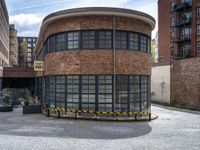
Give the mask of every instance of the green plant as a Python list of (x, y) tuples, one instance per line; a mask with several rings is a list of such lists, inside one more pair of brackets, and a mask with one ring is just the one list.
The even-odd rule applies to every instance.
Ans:
[(178, 98), (179, 100), (179, 96), (176, 95), (172, 97), (171, 100), (171, 105), (176, 105), (177, 103)]
[(156, 42), (157, 41), (153, 40), (151, 42), (151, 60), (154, 65), (155, 61), (155, 57), (156, 53), (155, 55), (156, 51)]
[(151, 96), (155, 96), (156, 95), (155, 92), (151, 92)]
[(5, 96), (3, 99), (3, 103), (8, 104), (10, 104), (10, 97), (9, 96)]
[(28, 106), (29, 104), (29, 100), (25, 100), (24, 103), (24, 105)]

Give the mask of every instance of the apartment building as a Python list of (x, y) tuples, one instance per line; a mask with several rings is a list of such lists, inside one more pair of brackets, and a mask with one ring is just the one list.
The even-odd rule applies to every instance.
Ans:
[(158, 3), (158, 54), (159, 60), (157, 64), (152, 68), (152, 93), (154, 93), (153, 97), (159, 101), (166, 102), (168, 103), (196, 109), (200, 109), (200, 91), (199, 93), (200, 82), (199, 78), (200, 74), (200, 13), (200, 0), (159, 0)]
[(16, 25), (12, 24), (10, 26), (9, 34), (10, 32), (9, 36), (10, 40), (9, 45), (11, 46), (9, 46), (10, 48), (9, 55), (10, 53), (9, 58), (9, 66), (12, 67), (17, 67), (18, 65), (18, 46), (17, 33), (17, 29), (16, 31), (15, 26)]
[(36, 45), (37, 39), (36, 37), (18, 37), (19, 54), (19, 66), (22, 67), (31, 67), (29, 68), (33, 67), (34, 59), (34, 50)]
[(3, 68), (4, 66), (8, 66), (9, 64), (9, 19), (8, 12), (6, 6), (6, 4), (4, 0), (1, 0), (0, 3), (0, 89), (1, 89), (3, 73)]
[(159, 50), (159, 60), (160, 62), (169, 63), (171, 58), (176, 60), (179, 59), (189, 58), (196, 57), (200, 55), (200, 1), (198, 0), (159, 0), (158, 3), (158, 13), (159, 23), (158, 21), (159, 28), (158, 37), (159, 35), (159, 40), (158, 44)]

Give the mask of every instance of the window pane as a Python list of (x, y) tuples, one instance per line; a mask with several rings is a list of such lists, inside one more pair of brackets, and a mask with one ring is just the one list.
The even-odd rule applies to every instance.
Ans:
[(77, 32), (68, 32), (68, 49), (78, 49), (79, 47), (79, 32), (75, 31)]
[(139, 35), (136, 33), (130, 33), (130, 44), (129, 42), (130, 46), (130, 49), (137, 50), (139, 50)]
[(140, 37), (140, 50), (146, 52), (147, 50), (147, 37), (142, 35)]
[(99, 82), (98, 89), (98, 102), (99, 100), (98, 109), (100, 111), (112, 111), (112, 76), (98, 76), (98, 84)]
[(128, 111), (128, 76), (124, 76), (120, 75), (121, 76), (117, 76), (116, 79), (116, 108), (114, 108), (118, 111)]
[(75, 110), (79, 109), (79, 76), (67, 76), (67, 108), (70, 109), (77, 109)]
[(59, 51), (60, 50), (64, 50), (65, 48), (65, 34), (63, 33), (59, 33), (61, 34), (57, 34), (56, 39), (56, 50)]
[(94, 49), (95, 47), (95, 31), (83, 31), (82, 34), (82, 48), (87, 49)]
[(95, 76), (82, 76), (82, 109), (89, 110), (95, 110), (95, 91), (96, 93), (95, 86)]
[(112, 41), (111, 42), (112, 39), (111, 34), (112, 36), (111, 31), (99, 31), (99, 35), (98, 48), (107, 49), (113, 48), (112, 47), (112, 43), (111, 45)]
[(127, 33), (126, 32), (116, 31), (116, 48), (119, 49), (127, 49)]
[(54, 35), (50, 37), (49, 42), (49, 50), (50, 52), (55, 51), (55, 35)]

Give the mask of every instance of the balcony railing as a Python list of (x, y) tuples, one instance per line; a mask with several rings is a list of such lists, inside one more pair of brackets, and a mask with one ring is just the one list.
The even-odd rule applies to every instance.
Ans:
[(189, 25), (192, 23), (192, 17), (184, 19), (182, 19), (178, 21), (174, 24), (174, 27), (180, 27), (184, 26)]
[(191, 34), (185, 34), (185, 35), (178, 37), (177, 37), (173, 39), (175, 43), (186, 42), (187, 41), (191, 41)]
[(189, 49), (183, 49), (185, 50), (180, 50), (177, 52), (179, 53), (174, 55), (174, 59), (180, 59), (191, 58), (192, 57), (191, 52), (191, 50)]
[(179, 12), (183, 11), (192, 7), (192, 3), (190, 2), (183, 2), (185, 3), (181, 3), (174, 5), (173, 11), (175, 12)]

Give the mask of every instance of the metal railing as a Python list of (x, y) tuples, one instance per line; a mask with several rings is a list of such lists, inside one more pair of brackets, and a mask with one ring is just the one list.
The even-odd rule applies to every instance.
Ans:
[(186, 25), (190, 25), (192, 22), (192, 17), (188, 18), (179, 20), (175, 23), (174, 24), (173, 26), (176, 27), (181, 27), (185, 25), (186, 27)]
[(183, 36), (173, 38), (173, 41), (176, 43), (188, 41), (192, 40), (191, 39), (191, 34), (186, 34), (182, 35)]
[(190, 2), (186, 2), (182, 3), (179, 3), (175, 5), (174, 4), (173, 10), (174, 12), (178, 11), (179, 13), (179, 11), (183, 11), (187, 9), (192, 7), (192, 3)]

